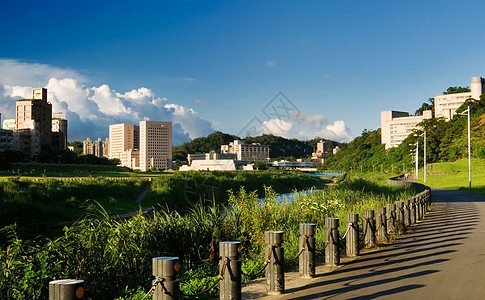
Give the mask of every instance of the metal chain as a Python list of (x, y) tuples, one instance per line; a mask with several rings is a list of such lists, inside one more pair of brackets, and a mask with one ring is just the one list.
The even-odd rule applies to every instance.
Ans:
[(161, 279), (158, 277), (157, 276), (156, 280), (153, 280), (152, 287), (150, 289), (141, 300), (145, 300), (148, 296), (148, 295), (153, 294), (155, 290), (157, 285), (163, 282), (163, 279)]
[(202, 295), (208, 292), (214, 288), (220, 281), (224, 279), (223, 275), (224, 275), (226, 269), (227, 261), (227, 257), (226, 257), (221, 268), (221, 271), (216, 280), (210, 287), (200, 292), (193, 294), (186, 294), (181, 291), (180, 292), (181, 295), (185, 297), (194, 297)]

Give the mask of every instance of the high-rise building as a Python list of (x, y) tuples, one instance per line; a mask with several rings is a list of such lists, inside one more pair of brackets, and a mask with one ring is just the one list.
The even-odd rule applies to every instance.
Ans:
[(141, 170), (146, 171), (153, 168), (158, 169), (172, 169), (172, 122), (148, 121), (140, 121), (140, 150), (139, 154), (140, 160), (140, 166)]
[(417, 128), (417, 124), (421, 122), (425, 119), (429, 119), (432, 118), (432, 110), (424, 111), (422, 116), (410, 116), (408, 112), (392, 111), (381, 111), (381, 143), (385, 145), (385, 149), (398, 146), (413, 130)]
[(95, 141), (94, 142), (94, 155), (97, 157), (103, 157), (103, 142), (100, 137)]
[(456, 109), (460, 107), (467, 99), (472, 99), (479, 100), (481, 95), (485, 92), (485, 78), (479, 77), (472, 77), (471, 79), (470, 92), (460, 93), (456, 93), (440, 95), (436, 95), (434, 98), (434, 102), (435, 118), (442, 117), (449, 121), (456, 113)]
[(139, 126), (132, 124), (123, 123), (119, 124), (109, 125), (109, 159), (120, 159), (121, 154), (125, 151), (130, 150), (138, 150), (139, 146)]
[(16, 101), (16, 131), (29, 130), (34, 130), (38, 131), (39, 143), (41, 145), (40, 150), (43, 145), (52, 145), (52, 104), (47, 101), (47, 89), (43, 88), (37, 88), (33, 90), (33, 99), (22, 99)]
[(315, 152), (312, 153), (312, 159), (318, 159), (322, 157), (323, 155), (327, 153), (327, 145), (325, 141), (321, 140), (317, 143), (316, 152)]
[(148, 121), (142, 121), (139, 126), (124, 123), (120, 124), (110, 125), (109, 142), (109, 159), (115, 158), (120, 159), (120, 164), (127, 167), (144, 171), (154, 168), (160, 170), (172, 168), (172, 122)]
[(84, 142), (83, 140), (83, 155), (93, 155), (94, 151), (93, 152), (93, 147), (94, 145), (92, 140), (89, 139), (91, 138), (87, 138)]
[(67, 149), (67, 121), (64, 113), (57, 112), (52, 114), (52, 145), (54, 149), (58, 149), (63, 150)]
[(43, 88), (33, 89), (32, 99), (21, 99), (16, 101), (16, 112), (15, 119), (9, 119), (4, 121), (4, 125), (13, 131), (13, 145), (12, 149), (23, 152), (26, 156), (32, 158), (46, 146), (56, 150), (63, 150), (67, 149), (67, 121), (63, 113), (52, 113), (52, 105), (47, 100), (47, 89)]
[(107, 138), (103, 141), (102, 142), (102, 147), (103, 151), (102, 156), (105, 157), (109, 157), (109, 147), (110, 143), (109, 142), (109, 138)]

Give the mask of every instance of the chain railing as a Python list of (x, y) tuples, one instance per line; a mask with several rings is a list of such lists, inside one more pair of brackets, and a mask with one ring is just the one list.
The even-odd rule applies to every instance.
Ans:
[(222, 265), (220, 273), (217, 278), (216, 280), (211, 286), (200, 292), (192, 294), (188, 294), (181, 292), (179, 293), (185, 297), (195, 297), (200, 296), (207, 293), (215, 287), (220, 281), (224, 279), (224, 275), (226, 268), (227, 262), (227, 258), (225, 258)]
[[(162, 299), (164, 293), (170, 293), (172, 299), (177, 299), (181, 296), (188, 297), (197, 297), (208, 293), (220, 284), (220, 299), (239, 299), (241, 294), (241, 276), (253, 277), (258, 276), (266, 270), (266, 281), (268, 293), (273, 294), (279, 294), (284, 292), (284, 262), (290, 262), (300, 258), (300, 277), (314, 277), (315, 257), (315, 252), (331, 251), (335, 256), (335, 251), (339, 252), (339, 242), (344, 240), (355, 243), (358, 256), (359, 228), (358, 224), (359, 216), (355, 214), (348, 214), (345, 233), (341, 238), (338, 232), (338, 219), (332, 218), (326, 218), (326, 225), (325, 243), (323, 249), (315, 249), (315, 224), (300, 224), (300, 246), (298, 254), (290, 259), (284, 259), (283, 236), (283, 231), (273, 231), (265, 232), (266, 252), (266, 258), (261, 269), (254, 273), (249, 274), (242, 271), (240, 257), (241, 248), (239, 242), (220, 242), (220, 271), (214, 282), (203, 291), (191, 294), (181, 292), (177, 276), (179, 269), (178, 257), (162, 257), (153, 259), (153, 270), (155, 278), (148, 292), (143, 296), (142, 300), (146, 300), (149, 295), (153, 295), (153, 299)], [(396, 206), (395, 211), (391, 211), (388, 218), (385, 214), (379, 221), (385, 227), (385, 221), (391, 219), (396, 222), (398, 213), (405, 218), (413, 212), (417, 214), (417, 209), (421, 208), (421, 218), (431, 205), (431, 192), (429, 188), (423, 188), (412, 201), (405, 200), (402, 206)], [(374, 211), (368, 209), (364, 214), (363, 237), (367, 244), (368, 234), (375, 239), (376, 231), (374, 217)], [(83, 281), (79, 280), (79, 286), (70, 285), (77, 288), (76, 293), (84, 295)], [(50, 285), (58, 285), (67, 280), (50, 281)], [(313, 270), (307, 271), (302, 273), (301, 270), (313, 266)], [(224, 276), (228, 268), (231, 276)], [(331, 257), (332, 253), (324, 253)], [(341, 263), (337, 259), (336, 264)]]

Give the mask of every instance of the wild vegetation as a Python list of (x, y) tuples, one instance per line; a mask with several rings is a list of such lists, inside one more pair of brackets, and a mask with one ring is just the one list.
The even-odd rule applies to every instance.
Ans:
[[(56, 224), (60, 222), (74, 221), (95, 211), (96, 202), (100, 203), (109, 215), (123, 214), (136, 211), (141, 207), (167, 208), (180, 210), (191, 209), (195, 203), (213, 201), (217, 204), (227, 204), (228, 198), (228, 190), (238, 190), (243, 186), (248, 190), (255, 191), (258, 196), (263, 197), (265, 186), (271, 186), (279, 193), (285, 193), (295, 190), (299, 190), (322, 187), (323, 182), (313, 176), (300, 172), (273, 172), (262, 171), (258, 172), (190, 172), (167, 174), (154, 174), (150, 177), (135, 176), (129, 177), (93, 177), (101, 175), (95, 172), (68, 173), (72, 175), (76, 174), (80, 177), (10, 177), (0, 181), (0, 203), (2, 207), (0, 214), (0, 227), (17, 222), (21, 229), (42, 226)], [(149, 178), (155, 181), (140, 205), (135, 201), (140, 193), (149, 183)], [(117, 172), (105, 171), (100, 174), (115, 176)], [(60, 174), (58, 169), (54, 174)]]
[[(348, 212), (357, 212), (409, 197), (410, 191), (382, 185), (383, 176), (379, 182), (373, 179), (353, 178), (347, 177), (336, 185), (308, 195), (302, 194), (290, 203), (277, 201), (273, 189), (266, 187), (266, 202), (258, 202), (259, 194), (242, 187), (228, 194), (230, 209), (215, 203), (211, 205), (196, 205), (186, 214), (167, 209), (153, 212), (151, 216), (137, 215), (128, 220), (112, 219), (102, 208), (98, 210), (104, 218), (96, 219), (90, 218), (84, 219), (65, 229), (63, 235), (53, 239), (24, 241), (17, 236), (15, 226), (7, 226), (0, 231), (7, 242), (2, 244), (0, 252), (0, 299), (43, 299), (47, 297), (49, 280), (62, 278), (80, 278), (85, 280), (86, 293), (90, 299), (140, 299), (151, 285), (151, 258), (159, 256), (178, 256), (181, 261), (181, 289), (186, 293), (192, 293), (206, 288), (216, 279), (218, 258), (218, 242), (236, 240), (243, 244), (242, 267), (247, 274), (260, 269), (263, 263), (263, 232), (267, 230), (283, 230), (285, 234), (285, 257), (294, 257), (298, 251), (298, 227), (300, 222), (312, 222), (317, 224), (317, 248), (323, 248), (323, 222), (326, 217), (342, 217)], [(291, 268), (297, 263), (289, 262), (286, 267)], [(346, 224), (341, 224), (342, 232)]]

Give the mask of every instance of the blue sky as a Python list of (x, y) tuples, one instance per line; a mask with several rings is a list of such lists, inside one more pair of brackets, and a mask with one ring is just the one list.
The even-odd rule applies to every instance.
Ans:
[[(47, 86), (55, 109), (66, 112), (69, 118), (70, 140), (108, 136), (107, 125), (111, 122), (136, 122), (143, 118), (169, 120), (179, 124), (175, 133), (179, 142), (217, 130), (237, 135), (255, 116), (259, 121), (263, 131), (296, 138), (311, 138), (317, 136), (346, 141), (366, 130), (380, 128), (380, 111), (393, 109), (413, 112), (427, 99), (455, 85), (469, 86), (471, 76), (485, 76), (485, 61), (482, 49), (485, 42), (481, 19), (485, 4), (475, 1), (331, 1), (157, 1), (1, 1), (0, 6), (0, 108), (2, 118), (13, 117), (12, 105), (6, 103), (27, 93), (30, 87)], [(291, 101), (299, 113), (285, 119), (273, 120), (261, 111), (280, 91)]]

